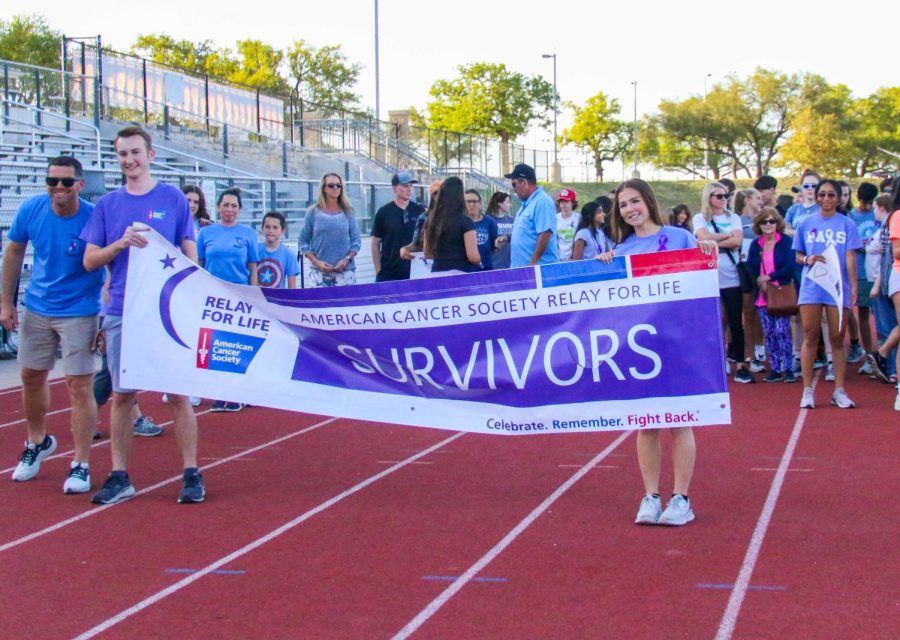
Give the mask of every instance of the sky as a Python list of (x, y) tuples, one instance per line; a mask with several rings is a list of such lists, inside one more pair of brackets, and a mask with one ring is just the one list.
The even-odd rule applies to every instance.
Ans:
[[(813, 72), (823, 75), (831, 83), (846, 83), (857, 97), (897, 83), (888, 31), (881, 56), (868, 32), (898, 23), (900, 4), (894, 0), (873, 0), (862, 5), (865, 14), (852, 14), (852, 5), (840, 4), (838, 11), (826, 8), (832, 3), (761, 0), (742, 2), (687, 0), (680, 2), (609, 2), (585, 0), (521, 1), (515, 3), (460, 0), (439, 3), (428, 0), (379, 0), (380, 112), (384, 120), (389, 110), (424, 106), (433, 81), (456, 76), (456, 66), (478, 61), (501, 62), (512, 70), (553, 80), (553, 61), (540, 56), (557, 53), (557, 86), (562, 100), (580, 104), (599, 91), (619, 100), (623, 117), (631, 119), (635, 106), (633, 81), (637, 82), (637, 115), (655, 111), (661, 99), (680, 99), (703, 94), (705, 80), (710, 87), (734, 73), (744, 78), (758, 66), (789, 72)], [(140, 33), (166, 33), (177, 39), (211, 40), (218, 46), (233, 46), (238, 39), (255, 38), (284, 49), (300, 38), (316, 46), (339, 44), (348, 59), (363, 65), (357, 90), (365, 107), (375, 107), (374, 0), (332, 0), (322, 3), (221, 0), (215, 2), (158, 0), (129, 9), (129, 3), (101, 0), (80, 4), (55, 0), (4, 0), (0, 18), (36, 11), (47, 18), (52, 27), (69, 36), (102, 35), (104, 45), (126, 51)], [(522, 141), (529, 147), (548, 148), (550, 131), (534, 131)], [(560, 116), (560, 132), (567, 122), (566, 113)]]

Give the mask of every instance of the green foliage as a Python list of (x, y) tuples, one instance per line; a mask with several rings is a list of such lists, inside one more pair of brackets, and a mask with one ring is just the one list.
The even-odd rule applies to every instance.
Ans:
[(194, 42), (186, 40), (176, 40), (166, 34), (140, 34), (130, 49), (134, 54), (159, 64), (167, 65), (200, 75), (207, 74), (220, 75), (212, 72), (213, 62), (217, 57), (217, 51), (211, 41)]
[(859, 119), (856, 139), (860, 154), (859, 175), (864, 175), (869, 171), (890, 169), (896, 166), (896, 157), (891, 157), (889, 153), (900, 154), (900, 87), (882, 87), (868, 97), (857, 102), (856, 109)]
[(286, 57), (294, 90), (300, 97), (330, 112), (359, 110), (360, 96), (352, 91), (358, 80), (361, 69), (359, 64), (348, 62), (339, 45), (328, 45), (317, 48), (301, 39), (294, 42), (286, 53)]
[(258, 40), (248, 39), (236, 42), (236, 56), (237, 68), (227, 77), (229, 81), (253, 87), (285, 96), (290, 90), (288, 82), (279, 72), (284, 55), (281, 51)]
[(519, 73), (509, 71), (504, 64), (481, 62), (458, 66), (459, 76), (451, 80), (439, 80), (434, 83), (429, 92), (433, 99), (426, 106), (428, 126), (453, 132), (496, 137), (505, 143), (524, 133), (533, 122), (545, 127), (550, 121), (555, 97), (553, 86), (541, 77), (528, 77)]
[(47, 21), (43, 16), (35, 15), (16, 15), (10, 21), (0, 20), (0, 58), (16, 62), (38, 66), (56, 68), (60, 67), (60, 62), (62, 34), (51, 29)]
[(633, 146), (633, 135), (631, 127), (628, 123), (618, 118), (621, 108), (617, 99), (610, 100), (602, 91), (587, 100), (583, 108), (571, 103), (567, 104), (575, 113), (572, 127), (563, 131), (558, 140), (561, 145), (573, 144), (588, 151), (594, 160), (596, 174), (599, 180), (603, 180), (603, 163), (613, 161), (625, 155)]

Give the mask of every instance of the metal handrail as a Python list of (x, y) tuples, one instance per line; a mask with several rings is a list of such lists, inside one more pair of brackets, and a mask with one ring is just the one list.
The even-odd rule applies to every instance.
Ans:
[[(94, 134), (94, 141), (96, 153), (96, 158), (98, 166), (102, 165), (101, 148), (101, 138), (99, 128), (80, 120), (69, 117), (54, 111), (49, 111), (30, 104), (4, 98), (2, 101), (4, 105), (24, 109), (39, 114), (55, 118), (87, 128), (92, 130)], [(68, 133), (49, 128), (39, 124), (35, 121), (28, 125), (33, 128), (56, 136), (68, 139), (73, 139), (83, 143), (88, 141), (84, 138)], [(0, 118), (0, 136), (1, 138), (5, 130), (3, 128), (6, 118)], [(34, 145), (34, 133), (32, 130), (32, 148)]]

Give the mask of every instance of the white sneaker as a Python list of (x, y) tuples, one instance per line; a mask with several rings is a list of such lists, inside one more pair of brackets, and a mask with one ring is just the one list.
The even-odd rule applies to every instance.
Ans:
[(668, 526), (681, 526), (694, 520), (695, 516), (691, 508), (689, 501), (679, 494), (675, 494), (669, 502), (665, 510), (658, 519), (657, 524)]
[(91, 488), (90, 474), (88, 466), (84, 464), (72, 462), (69, 473), (64, 483), (63, 489), (65, 494), (77, 494), (89, 492)]
[(833, 364), (830, 361), (827, 365), (825, 377), (825, 381), (834, 381), (835, 379)]
[(896, 411), (900, 411), (900, 390), (898, 390), (898, 393), (895, 400), (894, 406), (894, 410)]
[(169, 404), (169, 399), (168, 394), (163, 394), (162, 397), (162, 402), (165, 404)]
[(57, 447), (57, 441), (55, 437), (51, 435), (45, 435), (44, 441), (37, 445), (27, 442), (25, 444), (25, 448), (19, 459), (20, 460), (12, 474), (13, 481), (26, 481), (32, 479), (39, 471), (41, 462), (55, 451)]
[(658, 521), (662, 512), (661, 505), (661, 501), (659, 497), (648, 494), (642, 498), (635, 522), (636, 524), (655, 525)]
[(838, 388), (834, 390), (832, 398), (832, 405), (842, 409), (854, 408), (855, 404), (847, 395), (844, 388)]
[(758, 373), (766, 371), (766, 369), (762, 362), (758, 359), (754, 359), (749, 363), (749, 368), (750, 372), (754, 373)]
[(813, 387), (805, 387), (803, 391), (800, 403), (800, 408), (814, 409), (815, 408)]
[(870, 375), (874, 373), (874, 370), (870, 362), (866, 361), (858, 370), (858, 373), (862, 375)]

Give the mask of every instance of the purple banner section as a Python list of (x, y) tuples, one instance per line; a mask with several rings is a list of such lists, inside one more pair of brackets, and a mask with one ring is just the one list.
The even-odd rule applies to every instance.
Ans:
[(301, 340), (292, 379), (355, 390), (412, 396), (494, 403), (522, 407), (568, 404), (579, 401), (626, 400), (650, 397), (678, 397), (727, 392), (719, 331), (700, 329), (718, 315), (718, 297), (576, 312), (441, 327), (340, 331), (322, 331), (287, 325)]

